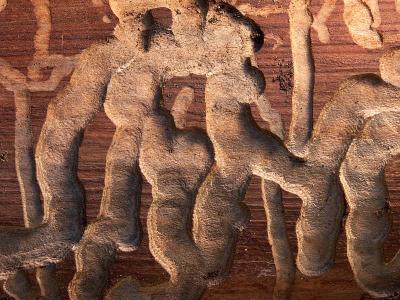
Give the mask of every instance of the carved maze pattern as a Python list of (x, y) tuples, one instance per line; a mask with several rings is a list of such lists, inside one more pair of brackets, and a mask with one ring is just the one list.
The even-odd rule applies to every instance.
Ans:
[[(376, 297), (394, 296), (400, 292), (400, 264), (398, 255), (387, 264), (383, 258), (383, 243), (390, 227), (390, 212), (383, 171), (387, 162), (399, 152), (400, 106), (399, 49), (390, 49), (380, 60), (381, 77), (367, 74), (355, 76), (343, 82), (313, 126), (313, 92), (315, 71), (310, 42), (310, 30), (315, 28), (322, 42), (329, 42), (329, 32), (325, 23), (335, 4), (327, 0), (314, 20), (306, 0), (292, 0), (288, 9), (267, 6), (258, 8), (236, 2), (181, 0), (110, 0), (110, 6), (119, 20), (113, 39), (105, 43), (92, 45), (77, 58), (49, 54), (48, 48), (51, 25), (49, 0), (32, 0), (38, 26), (34, 41), (36, 51), (27, 76), (12, 68), (4, 59), (0, 60), (0, 83), (14, 93), (16, 110), (16, 167), (21, 188), (26, 229), (3, 228), (0, 233), (0, 279), (6, 279), (5, 290), (16, 299), (32, 299), (38, 297), (22, 270), (36, 268), (41, 296), (46, 299), (59, 299), (53, 264), (60, 262), (71, 251), (75, 252), (76, 273), (69, 287), (70, 299), (199, 299), (208, 286), (218, 284), (228, 274), (239, 233), (246, 225), (250, 214), (242, 201), (252, 175), (263, 178), (262, 190), (268, 222), (268, 233), (277, 271), (275, 299), (290, 298), (296, 266), (304, 275), (317, 276), (327, 271), (333, 263), (337, 239), (344, 213), (343, 192), (350, 209), (346, 222), (348, 257), (358, 283), (367, 292)], [(286, 141), (280, 115), (274, 111), (264, 93), (265, 79), (257, 67), (255, 52), (261, 47), (264, 38), (273, 38), (279, 45), (279, 37), (264, 35), (256, 23), (244, 15), (264, 15), (287, 12), (289, 16), (293, 66), (292, 122)], [(84, 130), (102, 108), (117, 127), (107, 157), (105, 184), (98, 220), (84, 228), (84, 197), (76, 175), (78, 152)], [(147, 219), (151, 253), (171, 277), (169, 281), (155, 286), (142, 286), (133, 278), (123, 279), (106, 292), (109, 270), (118, 251), (134, 251), (140, 243), (141, 231), (138, 215), (142, 175), (151, 183), (153, 199)], [(189, 74), (204, 76), (206, 80), (205, 98), (207, 132), (186, 126), (186, 115), (194, 96), (193, 88), (185, 86), (178, 95), (170, 112), (163, 108), (161, 88), (168, 79)], [(344, 20), (354, 41), (364, 48), (381, 48), (383, 41), (377, 30), (380, 24), (379, 7), (375, 1), (345, 1)], [(74, 69), (70, 83), (50, 104), (35, 153), (30, 125), (30, 92), (52, 90)], [(290, 249), (284, 221), (281, 188), (297, 195), (303, 200), (301, 215), (297, 223), (298, 252), (296, 264)], [(172, 14), (172, 28), (161, 28), (152, 20), (151, 9), (167, 7)], [(252, 120), (249, 104), (255, 104), (271, 130), (261, 130)], [(42, 80), (41, 70), (51, 67), (52, 71), (49, 80)], [(103, 7), (103, 1), (93, 1), (94, 6)], [(0, 9), (4, 9), (7, 3), (2, 1)]]

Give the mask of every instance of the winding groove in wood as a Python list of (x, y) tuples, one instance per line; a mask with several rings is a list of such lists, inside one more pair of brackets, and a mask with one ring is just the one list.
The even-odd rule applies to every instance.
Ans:
[(328, 19), (335, 9), (337, 0), (327, 0), (325, 1), (324, 1), (320, 10), (316, 16), (315, 16), (313, 21), (312, 28), (317, 31), (319, 40), (323, 43), (329, 43), (330, 41), (330, 33), (326, 23)]
[[(344, 0), (344, 8), (343, 17), (345, 22), (354, 41), (359, 45), (365, 48), (370, 49), (374, 49), (381, 48), (383, 44), (382, 36), (380, 34), (376, 29), (380, 22), (379, 13), (379, 9), (377, 12), (375, 8), (377, 5), (375, 1), (348, 0)], [(372, 8), (367, 4), (373, 4)]]
[[(39, 1), (33, 0), (34, 12), (39, 26), (34, 39), (35, 53), (33, 61), (28, 68), (28, 76), (32, 81), (28, 82), (24, 75), (14, 69), (2, 59), (1, 81), (5, 87), (14, 93), (16, 110), (15, 143), (15, 155), (16, 167), (22, 198), (25, 227), (39, 227), (43, 219), (43, 210), (40, 197), (40, 190), (36, 178), (33, 144), (30, 117), (31, 104), (30, 93), (36, 91), (52, 91), (57, 87), (60, 81), (72, 71), (75, 59), (64, 59), (59, 55), (50, 56), (48, 51), (51, 27), (51, 19), (48, 1)], [(4, 284), (5, 290), (16, 299), (26, 299), (39, 297), (22, 271), (18, 271), (11, 275)], [(48, 266), (38, 269), (36, 275), (42, 296), (49, 299), (59, 299), (59, 293), (55, 278), (55, 266)], [(41, 68), (54, 67), (49, 79), (41, 83)], [(2, 10), (6, 5), (5, 1)]]
[(268, 240), (271, 246), (277, 275), (273, 298), (276, 299), (290, 299), (295, 278), (296, 267), (294, 258), (290, 246), (285, 223), (283, 201), (282, 196), (282, 192), (279, 185), (266, 181), (262, 181), (262, 191), (265, 209), (267, 216), (268, 236)]
[(1, 0), (0, 3), (0, 11), (2, 11), (6, 8), (7, 4), (7, 0)]
[[(112, 39), (104, 43), (92, 45), (76, 59), (47, 53), (51, 25), (49, 1), (32, 1), (38, 21), (38, 31), (35, 40), (36, 53), (27, 76), (0, 59), (0, 82), (15, 95), (17, 113), (16, 152), (27, 229), (3, 229), (0, 233), (0, 278), (7, 279), (6, 288), (12, 296), (22, 299), (37, 297), (21, 269), (43, 267), (36, 272), (43, 297), (57, 299), (53, 265), (75, 250), (76, 273), (68, 288), (71, 299), (184, 299), (199, 299), (208, 287), (220, 283), (229, 273), (238, 236), (248, 222), (249, 212), (243, 201), (251, 177), (255, 175), (263, 178), (263, 193), (268, 222), (268, 234), (277, 270), (277, 282), (274, 299), (289, 299), (295, 275), (295, 266), (285, 227), (281, 188), (302, 198), (302, 209), (296, 228), (298, 247), (296, 266), (304, 275), (317, 276), (327, 271), (334, 262), (336, 244), (344, 214), (343, 192), (350, 207), (350, 213), (346, 222), (349, 260), (359, 285), (372, 296), (387, 297), (399, 294), (398, 254), (389, 264), (384, 262), (382, 246), (390, 225), (387, 192), (384, 185), (384, 168), (388, 160), (399, 153), (398, 137), (400, 89), (398, 48), (390, 49), (380, 60), (381, 76), (366, 74), (354, 76), (343, 82), (330, 101), (326, 104), (314, 127), (312, 115), (315, 68), (312, 57), (310, 34), (313, 22), (308, 0), (292, 0), (288, 10), (294, 71), (293, 114), (288, 141), (284, 140), (283, 126), (279, 114), (274, 111), (265, 95), (265, 78), (257, 67), (255, 52), (260, 49), (265, 37), (258, 25), (230, 4), (220, 1), (172, 0), (111, 0), (109, 5), (119, 20)], [(95, 222), (84, 228), (84, 194), (77, 178), (78, 151), (86, 128), (102, 108), (117, 128), (107, 156), (105, 185), (99, 214)], [(153, 199), (147, 221), (151, 252), (171, 278), (160, 285), (143, 286), (136, 278), (125, 278), (106, 291), (109, 270), (118, 251), (132, 252), (139, 246), (142, 234), (138, 215), (142, 175), (151, 183)], [(186, 113), (193, 101), (193, 88), (185, 87), (178, 95), (170, 112), (162, 107), (161, 87), (170, 79), (191, 74), (205, 77), (206, 132), (186, 126)], [(368, 49), (381, 48), (382, 40), (376, 28), (380, 24), (378, 7), (374, 1), (345, 0), (344, 18), (354, 42)], [(36, 170), (34, 166), (29, 109), (30, 92), (52, 90), (74, 69), (69, 85), (50, 102), (35, 154)], [(172, 28), (162, 28), (154, 22), (150, 11), (160, 7), (168, 8), (172, 15)], [(254, 123), (249, 104), (256, 104), (263, 119), (269, 123), (271, 130), (262, 130)], [(249, 5), (237, 5), (246, 14), (265, 15), (282, 12), (267, 6), (259, 10)], [(324, 22), (334, 6), (328, 3), (319, 16), (322, 40), (328, 41)], [(49, 80), (41, 81), (41, 68), (54, 67)], [(41, 206), (36, 179), (43, 197), (43, 212)]]
[(292, 52), (293, 69), (294, 83), (292, 97), (292, 108), (295, 113), (293, 114), (289, 130), (288, 145), (294, 153), (300, 156), (304, 155), (306, 150), (305, 147), (310, 137), (313, 125), (313, 90), (315, 79), (315, 69), (311, 49), (311, 34), (312, 16), (308, 8), (309, 2), (296, 0), (291, 2), (288, 10), (290, 27), (290, 32)]

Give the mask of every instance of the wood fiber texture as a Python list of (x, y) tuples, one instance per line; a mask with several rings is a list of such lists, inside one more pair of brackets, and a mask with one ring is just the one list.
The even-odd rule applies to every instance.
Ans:
[[(383, 47), (379, 49), (365, 49), (354, 42), (365, 43), (345, 26), (351, 21), (343, 19), (344, 6), (342, 1), (337, 3), (326, 23), (331, 37), (313, 30), (311, 35), (315, 69), (315, 77), (313, 115), (316, 122), (323, 107), (334, 95), (343, 81), (354, 75), (369, 73), (379, 74), (379, 59), (385, 51), (400, 44), (400, 20), (394, 0), (381, 0), (379, 4), (381, 23), (379, 30), (383, 38)], [(209, 288), (201, 299), (272, 299), (276, 276), (276, 272), (267, 234), (267, 224), (261, 189), (261, 179), (253, 175), (244, 199), (251, 213), (250, 221), (239, 237), (230, 274), (221, 284)], [(271, 14), (260, 15), (248, 8), (247, 16), (259, 24), (265, 35), (264, 46), (256, 54), (257, 66), (264, 74), (266, 82), (265, 93), (273, 108), (281, 114), (286, 136), (288, 134), (292, 111), (293, 67), (288, 14), (284, 13), (289, 6), (287, 1), (238, 0), (233, 2), (244, 7), (269, 7)], [(94, 43), (111, 39), (117, 20), (108, 6), (99, 1), (79, 0), (50, 1), (52, 23), (49, 47), (49, 54), (60, 54), (69, 57), (80, 53)], [(24, 226), (23, 208), (15, 164), (15, 124), (16, 112), (13, 94), (0, 85), (0, 226)], [(87, 224), (93, 222), (98, 214), (103, 192), (107, 150), (113, 138), (115, 127), (104, 111), (100, 111), (87, 128), (79, 152), (78, 174), (80, 183), (85, 187)], [(14, 68), (26, 76), (36, 48), (34, 42), (37, 26), (31, 0), (9, 0), (4, 10), (0, 12), (0, 58), (4, 59)], [(344, 225), (340, 231), (336, 249), (335, 263), (328, 272), (316, 277), (306, 277), (297, 271), (291, 299), (373, 299), (357, 285), (347, 257)], [(150, 254), (146, 222), (152, 198), (152, 187), (144, 180), (142, 188), (140, 216), (143, 227), (143, 239), (137, 250), (128, 253), (118, 252), (116, 261), (112, 265), (107, 289), (112, 287), (123, 278), (132, 276), (143, 284), (153, 285), (167, 281), (169, 276)], [(183, 87), (193, 87), (194, 99), (187, 112), (186, 126), (206, 129), (205, 80), (202, 76), (191, 75), (168, 80), (162, 88), (165, 109), (172, 109), (174, 100)], [(385, 169), (386, 179), (390, 194), (390, 203), (393, 215), (391, 231), (384, 245), (386, 259), (391, 259), (400, 248), (400, 160), (393, 158)], [(31, 117), (34, 143), (37, 143), (45, 119), (48, 104), (69, 82), (70, 76), (63, 79), (57, 89), (49, 92), (35, 91), (31, 92)], [(300, 214), (301, 199), (287, 192), (283, 192), (286, 225), (291, 248), (297, 253), (296, 222)], [(72, 253), (62, 262), (57, 264), (56, 276), (62, 299), (68, 299), (68, 285), (75, 273), (74, 257)], [(268, 124), (262, 119), (256, 105), (252, 103), (251, 112), (260, 128), (269, 128)], [(153, 15), (161, 24), (168, 24), (170, 20), (169, 11), (159, 9)], [(322, 6), (321, 1), (311, 1), (310, 11), (316, 15)], [(381, 45), (380, 37), (376, 37), (369, 45)], [(6, 292), (0, 292), (0, 299), (10, 299)], [(30, 279), (34, 278), (34, 272), (30, 270)], [(51, 76), (49, 69), (44, 76)], [(60, 72), (70, 73), (67, 69)]]

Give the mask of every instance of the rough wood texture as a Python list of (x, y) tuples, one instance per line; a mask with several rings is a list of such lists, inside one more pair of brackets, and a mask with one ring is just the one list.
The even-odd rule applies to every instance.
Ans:
[[(286, 3), (266, 3), (262, 1), (230, 1), (260, 25), (266, 36), (263, 48), (256, 54), (257, 67), (263, 71), (266, 81), (266, 96), (275, 110), (282, 114), (285, 134), (280, 131), (279, 121), (269, 124), (262, 120), (275, 117), (258, 103), (251, 105), (253, 116), (261, 128), (269, 128), (278, 136), (288, 135), (288, 146), (292, 153), (301, 156), (311, 132), (312, 110), (316, 121), (323, 107), (346, 79), (352, 75), (371, 73), (379, 74), (379, 59), (385, 51), (400, 42), (400, 22), (395, 9), (399, 1), (383, 1), (379, 2), (380, 14), (374, 1), (369, 2), (369, 11), (361, 1), (345, 1), (346, 6), (327, 1), (312, 26), (315, 30), (308, 34), (311, 23), (303, 6)], [(78, 54), (95, 42), (110, 40), (116, 20), (108, 6), (99, 1), (50, 1), (52, 24), (50, 39), (46, 40), (46, 10), (33, 7), (30, 1), (15, 0), (8, 3), (0, 14), (0, 53), (2, 70), (14, 69), (10, 74), (24, 86), (24, 78), (45, 82), (22, 88), (29, 91), (29, 95), (18, 90), (14, 94), (1, 87), (0, 122), (0, 220), (2, 225), (33, 227), (41, 222), (41, 212), (26, 208), (35, 190), (20, 190), (18, 180), (29, 178), (31, 170), (15, 168), (16, 160), (26, 160), (27, 145), (14, 143), (15, 135), (25, 136), (31, 125), (26, 122), (14, 124), (16, 116), (21, 120), (28, 120), (29, 109), (21, 104), (30, 102), (33, 139), (37, 142), (44, 122), (48, 103), (70, 80), (62, 78), (68, 75), (76, 62), (72, 55)], [(223, 283), (207, 290), (202, 299), (272, 299), (276, 276), (272, 250), (268, 244), (266, 220), (259, 177), (252, 177), (245, 199), (251, 214), (250, 222), (240, 235), (230, 276)], [(114, 168), (106, 165), (107, 150), (113, 138), (115, 126), (104, 112), (100, 112), (87, 129), (79, 153), (78, 176), (86, 192), (86, 213), (89, 223), (93, 222), (101, 209), (103, 215), (112, 216), (121, 212), (112, 207), (112, 196), (100, 209), (100, 200), (107, 197), (107, 190), (103, 192), (105, 169)], [(206, 109), (205, 99), (212, 89), (217, 90), (225, 85), (227, 78), (210, 80), (206, 90), (203, 76), (182, 76), (185, 70), (177, 73), (163, 85), (164, 107), (170, 110), (177, 128), (196, 126), (205, 129)], [(396, 115), (388, 114), (369, 123), (351, 147), (341, 174), (343, 182), (348, 178), (360, 178), (360, 182), (347, 182), (356, 186), (375, 179), (363, 177), (365, 173), (355, 174), (362, 164), (356, 160), (364, 155), (368, 161), (369, 175), (386, 166), (381, 164), (398, 146), (390, 134), (397, 125)], [(307, 278), (297, 272), (292, 299), (369, 299), (355, 283), (347, 257), (345, 233), (340, 232), (335, 262), (330, 271), (315, 278)], [(330, 157), (334, 165), (336, 152), (324, 145), (333, 145), (343, 135), (326, 140), (322, 138), (338, 122), (347, 121), (336, 117), (360, 108), (374, 105), (375, 114), (381, 109), (398, 110), (395, 101), (400, 95), (377, 80), (381, 98), (367, 97), (355, 105), (351, 94), (356, 88), (368, 89), (367, 78), (348, 82), (335, 97), (339, 109), (333, 113), (325, 109), (324, 118), (317, 122), (316, 133), (321, 132), (321, 142), (316, 139), (315, 151), (327, 150), (315, 155), (328, 164)], [(134, 253), (118, 253), (116, 262), (111, 265), (109, 289), (126, 276), (132, 276), (143, 284), (152, 285), (168, 281), (168, 275), (150, 254), (146, 224), (149, 208), (153, 198), (150, 184), (143, 182), (140, 216), (143, 224), (144, 240)], [(384, 246), (386, 259), (391, 259), (400, 247), (398, 235), (400, 216), (398, 188), (400, 184), (399, 162), (393, 158), (385, 169), (393, 215), (392, 230)], [(284, 191), (283, 196), (289, 241), (293, 250), (297, 251), (295, 224), (300, 214), (301, 200)], [(140, 162), (145, 177), (152, 181), (153, 189), (157, 183), (174, 179), (171, 173), (163, 179), (157, 175), (168, 162), (168, 155), (163, 155), (154, 163), (156, 153), (147, 158), (143, 156)], [(75, 265), (72, 256), (57, 266), (57, 277), (62, 298), (67, 298), (67, 287), (75, 272)], [(305, 273), (316, 276), (324, 269), (326, 261), (308, 265), (316, 269), (307, 269), (301, 262), (307, 263), (310, 256), (318, 262), (317, 252), (303, 245), (311, 251), (298, 259), (298, 266)], [(51, 281), (54, 265), (35, 272), (42, 289), (49, 299), (59, 291), (45, 289), (53, 285)], [(381, 73), (385, 81), (398, 85), (398, 79), (390, 67), (396, 59), (397, 52), (387, 54), (381, 62)], [(6, 286), (10, 295), (14, 290), (29, 298), (38, 293), (38, 289), (29, 290), (26, 275), (18, 273), (14, 275), (19, 287)], [(50, 115), (38, 150), (42, 149), (42, 164), (50, 164), (53, 139), (44, 140), (47, 132), (53, 123)], [(360, 150), (370, 135), (376, 138), (375, 131), (384, 133), (379, 145), (367, 148), (381, 160), (373, 160)], [(160, 128), (169, 122), (156, 115), (147, 125), (146, 132), (163, 134)], [(177, 175), (196, 170), (198, 174), (209, 168), (208, 157), (204, 155), (203, 165), (183, 164), (190, 169), (176, 171)], [(50, 57), (48, 62), (56, 71), (46, 71), (41, 79), (40, 66), (31, 63), (33, 57), (39, 61), (43, 56)], [(115, 153), (125, 155), (128, 160), (136, 155), (128, 143), (115, 148)], [(113, 99), (108, 99), (107, 113), (118, 127), (124, 126), (113, 110)], [(328, 261), (332, 236), (319, 235), (320, 249), (327, 249)], [(109, 238), (117, 243), (119, 250), (128, 250), (133, 246), (125, 241), (135, 239), (130, 236), (125, 239)], [(169, 15), (166, 10), (154, 12), (154, 16), (159, 22), (169, 25)], [(102, 226), (108, 230), (115, 225), (114, 231), (119, 232), (118, 224), (105, 224), (91, 232), (95, 236), (101, 236)], [(149, 154), (157, 143), (156, 135), (147, 138), (149, 145), (141, 145)], [(311, 37), (315, 68), (315, 79), (306, 42)], [(161, 235), (152, 237), (151, 242), (157, 245), (164, 242), (163, 248), (168, 248), (168, 240)], [(279, 198), (280, 190), (264, 192), (265, 201)], [(290, 178), (281, 182), (273, 176), (264, 176), (291, 190)], [(103, 245), (107, 255), (116, 250), (102, 239), (93, 241)], [(146, 76), (133, 73), (130, 78), (134, 84), (136, 79), (152, 84)], [(47, 174), (39, 174), (39, 178), (56, 179), (50, 166), (45, 167)], [(51, 259), (37, 261), (55, 262), (68, 251), (65, 245), (65, 251), (55, 253)], [(135, 136), (134, 128), (118, 128), (125, 137)], [(294, 111), (299, 107), (307, 107), (290, 123), (293, 104)], [(193, 98), (190, 106), (179, 105), (178, 97)], [(323, 3), (311, 2), (311, 11), (315, 16)], [(76, 252), (76, 259), (90, 259), (90, 252)], [(348, 244), (354, 248), (353, 264), (357, 266), (360, 257), (354, 244)], [(307, 88), (315, 80), (313, 108), (310, 106), (312, 94)], [(278, 226), (269, 231), (269, 240), (273, 243)], [(117, 188), (122, 198), (137, 191), (126, 191)], [(269, 211), (280, 210), (279, 201), (268, 207)], [(112, 178), (105, 184), (111, 186), (121, 184)], [(360, 116), (349, 115), (348, 122), (356, 122)], [(60, 134), (58, 144), (66, 142), (69, 138)], [(383, 222), (372, 226), (385, 230), (387, 224)], [(361, 220), (352, 218), (348, 224), (356, 226)], [(246, 96), (252, 93), (251, 89), (239, 88)], [(311, 178), (305, 182), (312, 183), (312, 171), (302, 172)], [(383, 272), (382, 282), (390, 282), (394, 276), (385, 277)], [(196, 137), (205, 145), (209, 142), (196, 133)], [(386, 213), (384, 204), (373, 208)], [(217, 123), (223, 122), (223, 115), (216, 114)], [(229, 134), (224, 133), (223, 138), (229, 146)], [(113, 93), (111, 87), (109, 95), (124, 95), (121, 91)], [(181, 135), (183, 145), (191, 137)], [(139, 95), (156, 92), (147, 88)], [(347, 193), (349, 199), (357, 198), (358, 194)], [(156, 218), (157, 213), (153, 208), (149, 218)], [(290, 32), (287, 8), (293, 25)], [(35, 14), (40, 16), (43, 23), (36, 23)], [(159, 259), (160, 264), (171, 266), (168, 261)], [(185, 120), (179, 117), (185, 112), (190, 117)], [(291, 52), (298, 57), (292, 64)], [(132, 178), (130, 184), (135, 185), (139, 179)], [(82, 96), (87, 90), (83, 87), (78, 94)], [(232, 87), (240, 85), (234, 77)], [(359, 12), (360, 16), (354, 17), (350, 11)], [(154, 200), (159, 201), (157, 193), (153, 190)], [(193, 89), (180, 91), (189, 84)], [(87, 68), (82, 72), (90, 79)], [(173, 153), (185, 152), (178, 147)], [(293, 76), (302, 80), (293, 83)], [(310, 189), (312, 194), (324, 193)], [(85, 58), (90, 61), (97, 53)], [(106, 57), (96, 62), (106, 63)], [(200, 157), (203, 150), (195, 149)], [(193, 178), (188, 187), (199, 179)], [(116, 61), (126, 59), (113, 56)], [(117, 165), (115, 171), (124, 172)], [(81, 214), (77, 206), (75, 216)], [(285, 268), (285, 260), (278, 266)], [(260, 176), (269, 171), (258, 171)], [(317, 176), (318, 181), (323, 181), (323, 176)], [(73, 226), (80, 223), (69, 220)], [(170, 271), (172, 281), (176, 274)], [(5, 3), (0, 0), (0, 10)], [(325, 20), (330, 33), (324, 27)], [(127, 215), (135, 212), (123, 211)]]

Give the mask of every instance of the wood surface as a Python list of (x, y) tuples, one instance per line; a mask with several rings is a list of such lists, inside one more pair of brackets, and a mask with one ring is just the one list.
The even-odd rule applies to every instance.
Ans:
[[(395, 10), (394, 1), (383, 0), (379, 2), (383, 22), (380, 28), (384, 38), (384, 50), (366, 50), (354, 44), (343, 21), (343, 4), (339, 2), (327, 24), (331, 32), (331, 42), (323, 45), (313, 31), (313, 50), (316, 68), (316, 77), (314, 107), (314, 118), (318, 117), (320, 110), (337, 89), (340, 82), (352, 75), (364, 73), (378, 73), (378, 59), (385, 49), (400, 43), (400, 19)], [(260, 178), (253, 177), (245, 202), (251, 210), (251, 221), (240, 236), (231, 273), (224, 283), (207, 291), (203, 299), (271, 299), (275, 280), (275, 271), (271, 252), (266, 235), (266, 220), (261, 195)], [(77, 54), (96, 41), (105, 40), (112, 35), (115, 20), (108, 24), (102, 21), (104, 13), (112, 15), (108, 8), (94, 8), (89, 0), (51, 0), (52, 30), (49, 52), (67, 55)], [(266, 93), (272, 104), (283, 116), (285, 128), (288, 128), (291, 112), (290, 83), (280, 87), (279, 79), (290, 80), (290, 44), (287, 14), (253, 18), (261, 27), (265, 33), (272, 33), (280, 37), (284, 43), (275, 49), (273, 40), (267, 39), (257, 55), (258, 66), (264, 73), (267, 84)], [(23, 226), (23, 219), (20, 194), (15, 170), (14, 151), (14, 131), (15, 111), (13, 94), (0, 87), (0, 225)], [(86, 190), (86, 204), (87, 222), (93, 221), (97, 215), (103, 187), (106, 152), (115, 129), (104, 113), (100, 113), (86, 131), (79, 159), (79, 177)], [(25, 74), (34, 52), (33, 38), (36, 28), (32, 5), (29, 0), (11, 0), (5, 10), (0, 13), (0, 56)], [(337, 246), (336, 263), (330, 271), (318, 278), (307, 278), (298, 273), (292, 299), (370, 299), (356, 284), (346, 256), (346, 242), (343, 232)], [(168, 275), (156, 262), (149, 251), (146, 235), (139, 249), (132, 253), (120, 254), (111, 271), (111, 285), (130, 274), (145, 283), (163, 282)], [(393, 215), (392, 231), (386, 243), (386, 256), (393, 257), (400, 247), (400, 159), (391, 162), (386, 170), (387, 182), (390, 192)], [(201, 77), (175, 78), (163, 88), (166, 108), (182, 86), (189, 83), (195, 86), (196, 101), (190, 109), (189, 125), (204, 128), (205, 122), (204, 99), (204, 81)], [(37, 138), (44, 120), (48, 102), (69, 80), (65, 80), (55, 93), (34, 93), (32, 99), (32, 118), (35, 140)], [(301, 200), (286, 192), (284, 196), (287, 227), (292, 247), (296, 251), (295, 223), (299, 215)], [(75, 267), (72, 256), (58, 266), (57, 274), (63, 295), (67, 300), (67, 286), (73, 275)], [(143, 187), (141, 210), (142, 222), (146, 233), (146, 215), (151, 199), (151, 186), (146, 182)], [(270, 1), (253, 0), (239, 3), (251, 2), (255, 6), (274, 2)], [(322, 4), (318, 1), (312, 1), (312, 11), (317, 12)], [(262, 128), (266, 126), (259, 118), (255, 107), (252, 112)], [(168, 23), (168, 15), (162, 12), (157, 17)], [(0, 292), (0, 299), (8, 299), (5, 293)], [(280, 2), (275, 5), (288, 6), (287, 2)]]

